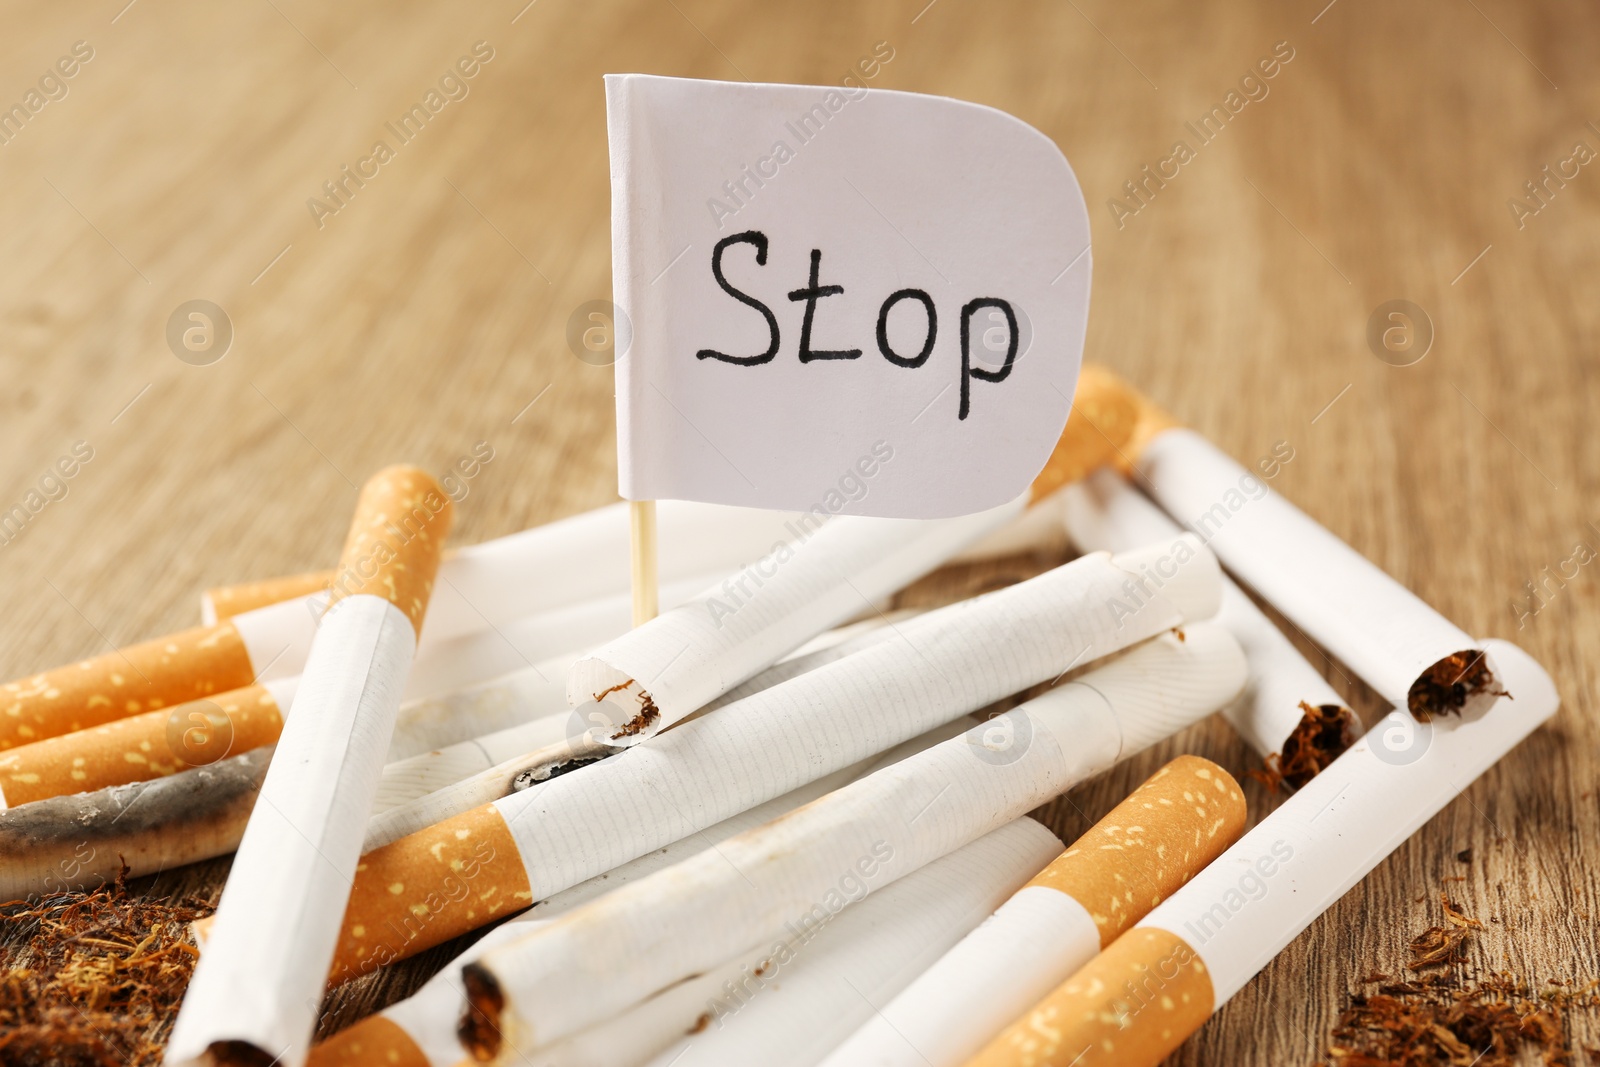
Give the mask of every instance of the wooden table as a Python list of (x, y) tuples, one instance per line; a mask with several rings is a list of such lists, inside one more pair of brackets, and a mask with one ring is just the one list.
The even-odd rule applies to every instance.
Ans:
[[(0, 675), (11, 677), (193, 623), (202, 586), (329, 565), (364, 475), (400, 458), (443, 469), (484, 441), (495, 453), (459, 510), (463, 542), (499, 535), (614, 499), (611, 371), (574, 359), (565, 337), (570, 314), (609, 293), (607, 161), (600, 74), (632, 70), (720, 79), (834, 83), (881, 41), (894, 52), (872, 84), (974, 100), (1010, 111), (1055, 138), (1074, 164), (1091, 207), (1097, 264), (1087, 354), (1115, 367), (1246, 462), (1286, 441), (1295, 456), (1273, 485), (1471, 632), (1516, 639), (1556, 675), (1565, 709), (1306, 931), (1174, 1059), (1187, 1065), (1313, 1062), (1347, 991), (1370, 970), (1397, 970), (1407, 937), (1435, 921), (1441, 881), (1471, 914), (1499, 919), (1479, 940), (1480, 959), (1534, 978), (1598, 974), (1595, 671), (1584, 650), (1600, 647), (1595, 556), (1596, 346), (1595, 258), (1600, 172), (1567, 161), (1600, 148), (1594, 56), (1600, 21), (1576, 4), (1326, 2), (1126, 5), (1100, 0), (1035, 5), (954, 0), (752, 7), (702, 0), (397, 5), (110, 0), (78, 5), (4, 5), (0, 102), (9, 107), (82, 40), (74, 75), (0, 149), (0, 506), (9, 509), (81, 440), (94, 456), (0, 551)], [(1207, 723), (1048, 809), (1056, 828), (1077, 832), (1174, 751), (1198, 751), (1242, 772), (1252, 761), (1223, 725)], [(235, 333), (221, 361), (196, 366), (176, 359), (164, 335), (176, 308), (198, 298), (221, 305)], [(1396, 298), (1424, 308), (1434, 336), (1420, 363), (1368, 350), (1369, 317)], [(409, 143), (386, 130), (481, 40), (493, 54)], [(331, 1027), (409, 990), (448, 954), (439, 951), (336, 997)], [(1208, 141), (1191, 129), (1276, 48), (1279, 68)], [(389, 139), (394, 156), (338, 204), (323, 189)], [(223, 864), (164, 878), (163, 886), (217, 884)], [(1181, 139), (1194, 158), (1151, 182)], [(1329, 675), (1371, 715), (1373, 704), (1332, 665)], [(1251, 784), (1257, 815), (1273, 802)]]

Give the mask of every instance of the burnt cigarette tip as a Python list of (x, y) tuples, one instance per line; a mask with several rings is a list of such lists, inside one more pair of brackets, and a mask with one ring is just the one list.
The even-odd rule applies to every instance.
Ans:
[(498, 1055), (503, 1043), (500, 1020), (505, 1004), (504, 994), (496, 978), (478, 963), (468, 963), (463, 969), (463, 982), (467, 1003), (457, 1027), (457, 1032), (462, 1044), (478, 1062), (489, 1062)]

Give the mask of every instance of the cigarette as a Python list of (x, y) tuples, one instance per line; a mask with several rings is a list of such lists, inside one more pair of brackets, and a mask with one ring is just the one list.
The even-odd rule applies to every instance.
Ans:
[(1030, 882), (835, 1049), (822, 1066), (958, 1067), (1007, 1025), (1071, 975), (1230, 846), (1245, 829), (1246, 807), (1243, 793), (1228, 772), (1203, 758), (1185, 755), (1169, 763), (1125, 799)]
[[(705, 1067), (724, 1064), (760, 1064), (764, 1067), (810, 1067), (874, 1013), (874, 1005), (886, 1002), (979, 923), (1062, 848), (1054, 834), (1030, 818), (1019, 817), (843, 909), (819, 927), (786, 931), (753, 956), (733, 981), (723, 980), (702, 1003), (700, 1031), (674, 1042), (649, 1061), (651, 1067)], [(603, 1030), (617, 1030), (650, 1007), (647, 1003)]]
[[(1502, 696), (1478, 716), (1450, 717), (1423, 725), (1396, 710), (1189, 882), (988, 1044), (970, 1063), (981, 1067), (1154, 1066), (1172, 1052), (1318, 916), (1556, 710), (1559, 698), (1548, 675), (1525, 653), (1507, 641), (1484, 641), (1517, 698)], [(1409, 729), (1411, 744), (1398, 747), (1395, 739)]]
[[(1033, 578), (894, 627), (894, 636), (673, 729), (608, 759), (402, 838), (363, 857), (335, 960), (335, 973), (341, 981), (447, 940), (633, 858), (989, 704), (1213, 612), (1220, 592), (1215, 559), (1191, 538), (1119, 555), (1091, 554)], [(470, 880), (449, 864), (477, 862)]]
[[(852, 784), (772, 825), (741, 835), (706, 854), (617, 892), (510, 946), (488, 953), (472, 965), (470, 979), (493, 1005), (488, 1019), (518, 1049), (548, 1044), (712, 966), (816, 913), (812, 903), (839, 894), (841, 872), (852, 872), (849, 881), (869, 893), (1024, 814), (1076, 784), (1216, 710), (1239, 694), (1247, 674), (1243, 654), (1228, 632), (1213, 624), (1187, 627), (1184, 639), (1167, 633), (971, 731)], [(1229, 820), (1202, 800), (1208, 830), (1219, 832)], [(471, 1049), (480, 1060), (499, 1051), (494, 1046)]]
[[(460, 977), (461, 966), (496, 945), (511, 941), (583, 904), (790, 811), (845, 784), (868, 768), (864, 763), (828, 775), (681, 840), (658, 849), (534, 904), (532, 908), (485, 935), (471, 949), (442, 969), (415, 994), (359, 1022), (312, 1049), (307, 1067), (333, 1067), (337, 1064), (385, 1064), (389, 1048), (396, 1050), (400, 1063), (431, 1067), (453, 1067), (463, 1056), (455, 1031), (466, 1001)], [(950, 727), (923, 738), (917, 738), (890, 755), (900, 758), (946, 738)], [(656, 1040), (659, 1048), (683, 1031), (674, 1017)], [(629, 1062), (618, 1054), (598, 1062), (605, 1064)], [(635, 1063), (654, 1051), (652, 1047), (636, 1056)]]
[(261, 785), (272, 750), (263, 748), (164, 778), (108, 788), (93, 793), (53, 797), (0, 813), (0, 899), (22, 899), (60, 890), (84, 888), (115, 879), (125, 865), (134, 877), (226, 854), (236, 847)]
[(1420, 722), (1448, 714), (1471, 714), (1495, 701), (1500, 691), (1493, 661), (1463, 631), (1307, 515), (1268, 488), (1266, 481), (1189, 429), (1159, 426), (1165, 417), (1152, 415), (1151, 436), (1133, 457), (1135, 477), (1161, 507), (1210, 546), (1229, 569), (1286, 616), (1312, 640), (1340, 660), (1391, 703), (1408, 709)]
[(0, 810), (67, 794), (94, 792), (105, 788), (170, 775), (276, 742), (299, 678), (289, 678), (234, 690), (211, 699), (187, 703), (21, 746), (0, 755)]
[(170, 1064), (240, 1064), (279, 1060), (302, 1063), (310, 1043), (345, 901), (359, 858), (362, 834), (439, 564), (441, 543), (452, 521), (451, 503), (431, 477), (413, 467), (387, 467), (363, 486), (335, 580), (329, 609), (321, 621), (295, 702), (240, 843), (216, 915), (209, 950), (196, 966), (165, 1054)]
[(575, 665), (569, 676), (568, 702), (606, 725), (598, 732), (620, 747), (635, 744), (678, 721), (818, 633), (844, 621), (875, 600), (905, 586), (1025, 513), (1026, 507), (1108, 461), (1133, 428), (1138, 407), (1118, 381), (1093, 371), (1079, 379), (1074, 411), (1045, 466), (1024, 495), (1011, 503), (972, 515), (940, 520), (887, 520), (843, 516), (821, 523), (814, 510), (789, 527), (794, 537), (705, 593), (602, 646)]
[[(1251, 673), (1244, 695), (1222, 712), (1241, 737), (1263, 757), (1270, 775), (1296, 789), (1355, 741), (1358, 721), (1336, 691), (1237, 585), (1224, 575), (1218, 621), (1232, 633), (1244, 649)], [(1117, 550), (1182, 535), (1182, 528), (1114, 471), (1103, 470), (1064, 490), (1063, 519), (1070, 538), (1081, 550)]]

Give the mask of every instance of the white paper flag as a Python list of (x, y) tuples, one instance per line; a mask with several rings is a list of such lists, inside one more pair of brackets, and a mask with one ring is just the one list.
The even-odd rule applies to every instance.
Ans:
[(944, 518), (998, 506), (1022, 493), (1050, 455), (1068, 416), (1083, 344), (1090, 281), (1089, 226), (1081, 190), (1064, 156), (1048, 138), (1012, 116), (972, 103), (895, 91), (717, 82), (615, 74), (606, 78), (613, 192), (614, 293), (632, 334), (616, 370), (620, 491), (627, 499), (677, 499), (903, 518)]

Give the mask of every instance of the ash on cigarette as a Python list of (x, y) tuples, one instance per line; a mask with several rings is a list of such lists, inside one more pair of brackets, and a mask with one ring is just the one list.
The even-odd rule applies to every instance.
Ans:
[(158, 1063), (198, 955), (188, 931), (190, 923), (214, 910), (199, 899), (153, 900), (130, 894), (120, 878), (90, 892), (68, 891), (31, 901), (15, 901), (0, 905), (0, 1064), (33, 1067), (136, 1067)]
[(1303, 702), (1299, 705), (1304, 714), (1301, 721), (1286, 740), (1281, 753), (1273, 753), (1266, 757), (1263, 769), (1249, 772), (1249, 776), (1261, 782), (1274, 794), (1286, 787), (1289, 791), (1299, 790), (1348, 748), (1355, 738), (1355, 717), (1349, 709), (1333, 704), (1313, 706)]
[(1373, 973), (1361, 981), (1370, 990), (1354, 994), (1332, 1029), (1323, 1067), (1516, 1067), (1527, 1063), (1550, 1067), (1576, 1067), (1578, 1050), (1566, 1029), (1570, 1010), (1600, 1008), (1599, 980), (1575, 989), (1554, 980), (1539, 989), (1505, 972), (1488, 971), (1482, 978), (1471, 975), (1468, 951), (1483, 924), (1468, 916), (1441, 892), (1444, 925), (1430, 926), (1409, 941), (1408, 978)]
[(1469, 702), (1482, 695), (1499, 696), (1510, 695), (1500, 688), (1483, 651), (1472, 649), (1454, 653), (1429, 666), (1413, 683), (1408, 692), (1407, 702), (1409, 711), (1419, 722), (1428, 722), (1435, 716), (1460, 715)]

